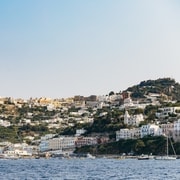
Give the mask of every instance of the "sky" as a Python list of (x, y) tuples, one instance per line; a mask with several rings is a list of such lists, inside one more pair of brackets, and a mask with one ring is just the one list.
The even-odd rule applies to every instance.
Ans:
[(0, 0), (0, 96), (2, 97), (27, 98), (34, 97), (63, 98), (72, 97), (76, 95), (88, 96), (93, 95), (105, 95), (112, 91), (119, 92), (144, 80), (155, 79), (167, 77), (173, 78), (178, 82), (180, 82), (180, 8), (180, 0), (33, 0), (29, 1), (19, 0)]

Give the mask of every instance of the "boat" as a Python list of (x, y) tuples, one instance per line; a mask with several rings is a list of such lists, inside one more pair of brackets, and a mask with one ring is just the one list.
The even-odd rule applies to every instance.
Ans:
[(143, 154), (137, 158), (139, 159), (137, 160), (149, 160), (150, 159), (148, 155), (143, 155)]
[(177, 159), (176, 152), (175, 151), (172, 143), (170, 139), (170, 143), (174, 153), (174, 156), (169, 156), (169, 147), (168, 149), (169, 145), (169, 140), (167, 140), (171, 138), (168, 138), (168, 135), (166, 141), (167, 141), (166, 146), (166, 153), (168, 153), (164, 156), (159, 156), (155, 157), (155, 160), (176, 160)]
[(155, 157), (155, 160), (176, 160), (178, 158), (171, 156), (159, 156)]
[(18, 159), (21, 158), (16, 155), (12, 154), (8, 154), (4, 153), (5, 154), (0, 154), (0, 159), (3, 159), (16, 160)]
[(87, 158), (90, 159), (94, 159), (97, 158), (89, 153), (87, 153)]

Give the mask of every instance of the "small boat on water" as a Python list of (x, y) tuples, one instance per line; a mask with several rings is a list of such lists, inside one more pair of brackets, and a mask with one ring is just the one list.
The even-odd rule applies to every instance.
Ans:
[(90, 159), (94, 159), (97, 158), (89, 153), (87, 153), (87, 158)]
[(176, 160), (178, 158), (171, 156), (159, 156), (155, 157), (155, 160)]
[(146, 155), (142, 154), (142, 155), (137, 157), (138, 160), (153, 160), (154, 159), (154, 155), (153, 157), (152, 152), (150, 155)]
[(142, 155), (138, 157), (138, 160), (149, 160), (150, 159), (148, 155)]
[(8, 159), (15, 160), (20, 158), (16, 155), (6, 154), (0, 154), (0, 159)]

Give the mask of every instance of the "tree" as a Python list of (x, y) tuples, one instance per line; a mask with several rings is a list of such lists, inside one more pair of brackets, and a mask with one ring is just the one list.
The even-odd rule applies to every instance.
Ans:
[(109, 94), (109, 96), (114, 95), (115, 94), (112, 90)]
[(144, 149), (145, 145), (143, 141), (139, 139), (139, 140), (136, 141), (134, 148), (135, 152), (138, 152), (136, 153), (141, 154), (143, 151), (143, 147)]

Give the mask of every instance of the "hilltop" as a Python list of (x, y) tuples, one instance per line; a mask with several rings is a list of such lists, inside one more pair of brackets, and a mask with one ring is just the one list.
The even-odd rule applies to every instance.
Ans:
[(131, 97), (134, 98), (145, 98), (145, 95), (147, 95), (150, 93), (156, 93), (160, 94), (170, 100), (175, 100), (180, 101), (180, 84), (173, 79), (171, 78), (160, 78), (156, 80), (149, 80), (143, 81), (138, 84), (131, 87), (129, 87), (124, 91), (128, 91), (132, 92)]

